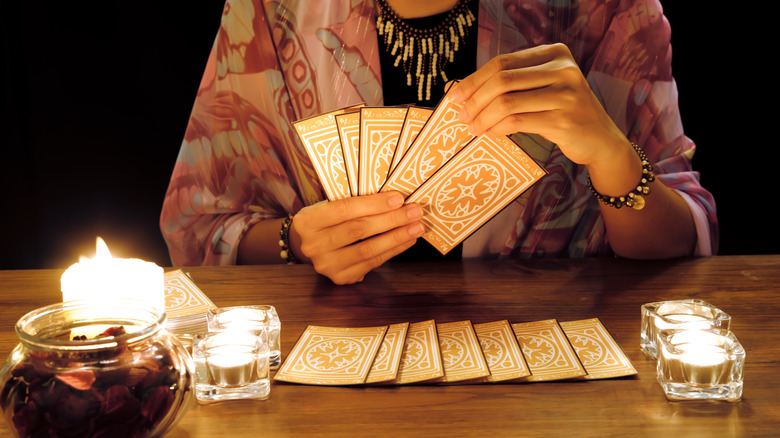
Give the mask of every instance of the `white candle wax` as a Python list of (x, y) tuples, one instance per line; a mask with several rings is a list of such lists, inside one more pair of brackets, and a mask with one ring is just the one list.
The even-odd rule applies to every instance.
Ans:
[(247, 385), (257, 379), (257, 356), (249, 349), (244, 346), (230, 345), (215, 346), (209, 350), (206, 360), (210, 379), (214, 385), (222, 387), (234, 387)]
[(673, 336), (669, 341), (675, 346), (673, 351), (664, 351), (661, 365), (671, 379), (695, 385), (709, 386), (727, 383), (733, 364), (723, 344), (722, 336), (708, 332), (691, 330), (681, 332)]
[(138, 259), (131, 259), (113, 258), (103, 240), (98, 237), (96, 258), (90, 259), (83, 259), (69, 267), (61, 277), (61, 289), (64, 301), (78, 300), (127, 298), (141, 300), (158, 309), (165, 311), (164, 273), (163, 269), (155, 264)]
[(245, 330), (255, 328), (264, 325), (265, 321), (265, 312), (261, 310), (257, 310), (248, 308), (241, 308), (239, 307), (222, 312), (216, 316), (216, 324), (224, 328), (237, 329), (243, 329)]
[(691, 314), (665, 314), (655, 318), (655, 325), (658, 330), (673, 328), (676, 324), (684, 323), (687, 328), (706, 329), (711, 327), (706, 316)]

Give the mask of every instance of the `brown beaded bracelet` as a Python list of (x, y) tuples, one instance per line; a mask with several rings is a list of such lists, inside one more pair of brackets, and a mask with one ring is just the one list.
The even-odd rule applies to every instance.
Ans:
[(624, 196), (616, 197), (605, 196), (597, 192), (592, 184), (590, 176), (588, 176), (587, 181), (588, 186), (594, 195), (605, 205), (619, 209), (624, 205), (630, 208), (637, 210), (643, 209), (645, 205), (645, 201), (643, 197), (649, 195), (651, 191), (647, 184), (655, 180), (652, 166), (643, 150), (637, 145), (632, 142), (632, 146), (637, 153), (642, 163), (642, 176), (635, 189), (634, 189)]
[(290, 247), (289, 242), (289, 233), (291, 225), (293, 218), (293, 214), (289, 214), (282, 223), (280, 232), (280, 236), (279, 245), (281, 248), (280, 257), (288, 264), (293, 264), (298, 263)]

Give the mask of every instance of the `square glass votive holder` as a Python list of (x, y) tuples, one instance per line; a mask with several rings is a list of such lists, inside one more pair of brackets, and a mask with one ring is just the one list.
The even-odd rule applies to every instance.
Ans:
[(657, 378), (669, 400), (714, 400), (737, 401), (741, 399), (743, 388), (743, 370), (746, 352), (732, 332), (724, 333), (718, 330), (674, 329), (672, 330), (661, 330), (658, 335), (658, 349)]
[(196, 335), (193, 340), (192, 353), (196, 368), (195, 379), (196, 398), (202, 402), (209, 402), (240, 399), (266, 399), (270, 393), (270, 376), (268, 354), (267, 332), (263, 329), (250, 331), (236, 330), (227, 330)]
[(671, 329), (712, 329), (727, 333), (730, 328), (731, 317), (720, 309), (704, 301), (696, 299), (686, 299), (648, 303), (641, 306), (641, 347), (644, 352), (653, 358), (657, 358), (657, 334), (660, 330)]
[(270, 305), (252, 305), (250, 306), (240, 306), (213, 308), (207, 311), (208, 328), (210, 332), (222, 331), (228, 329), (234, 329), (251, 330), (261, 328), (266, 328), (268, 339), (270, 368), (275, 371), (281, 364), (280, 343), (280, 335), (281, 323), (275, 307)]

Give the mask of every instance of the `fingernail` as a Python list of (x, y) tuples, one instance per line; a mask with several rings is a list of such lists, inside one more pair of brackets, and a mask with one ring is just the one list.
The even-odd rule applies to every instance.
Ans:
[(422, 209), (419, 205), (413, 204), (411, 205), (410, 205), (407, 211), (407, 215), (409, 219), (417, 219), (421, 217), (422, 217), (423, 213)]
[(453, 84), (450, 89), (447, 93), (452, 101), (455, 102), (460, 103), (462, 100), (462, 94), (457, 84)]
[(399, 193), (395, 193), (389, 197), (387, 201), (389, 207), (393, 208), (397, 208), (403, 205), (404, 201), (403, 196)]
[(417, 237), (421, 236), (424, 232), (424, 227), (422, 223), (418, 222), (409, 227), (409, 233), (411, 236), (415, 236)]

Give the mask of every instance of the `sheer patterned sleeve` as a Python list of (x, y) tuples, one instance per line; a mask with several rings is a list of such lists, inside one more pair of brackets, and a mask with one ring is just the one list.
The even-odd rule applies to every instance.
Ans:
[[(688, 203), (697, 228), (698, 240), (697, 255), (710, 255), (716, 253), (718, 242), (718, 225), (714, 198), (700, 183), (700, 174), (692, 169), (691, 160), (696, 149), (694, 142), (685, 135), (678, 107), (678, 93), (671, 69), (671, 29), (657, 0), (623, 0), (610, 2), (592, 2), (591, 16), (607, 15), (605, 32), (595, 49), (591, 61), (584, 61), (589, 82), (613, 119), (632, 142), (641, 146), (652, 162), (659, 180), (680, 194)], [(609, 3), (617, 5), (614, 11), (609, 11)]]
[(221, 22), (193, 107), (192, 112), (164, 201), (160, 221), (160, 225), (174, 265), (235, 264), (238, 243), (248, 228), (256, 222), (268, 218), (281, 217), (321, 198), (322, 194), (304, 152), (297, 145), (289, 123), (294, 118), (262, 3), (250, 0), (227, 0)]

